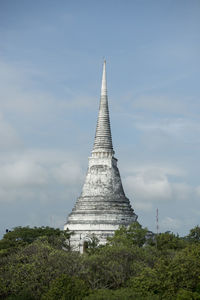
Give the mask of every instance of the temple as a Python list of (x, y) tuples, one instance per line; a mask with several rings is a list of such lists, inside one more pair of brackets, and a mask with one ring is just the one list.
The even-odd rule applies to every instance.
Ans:
[(106, 62), (104, 60), (103, 69), (100, 104), (93, 150), (89, 159), (89, 163), (87, 173), (80, 197), (78, 198), (72, 211), (68, 217), (67, 222), (64, 226), (64, 230), (68, 229), (74, 233), (71, 237), (70, 243), (73, 250), (83, 252), (84, 245), (94, 234), (98, 239), (100, 244), (105, 244), (107, 240), (107, 237), (113, 236), (114, 232), (122, 225), (128, 226), (129, 225), (137, 220), (137, 216), (134, 212), (130, 204), (129, 200), (125, 195), (122, 184), (119, 171), (117, 165), (117, 160), (114, 156), (110, 124), (107, 90), (106, 73)]

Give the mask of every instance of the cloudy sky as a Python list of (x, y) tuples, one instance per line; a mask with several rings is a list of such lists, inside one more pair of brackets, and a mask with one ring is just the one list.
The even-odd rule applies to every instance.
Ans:
[(200, 37), (200, 0), (194, 0), (108, 0), (42, 1), (22, 0), (14, 1), (0, 0), (0, 235), (4, 233), (6, 228), (29, 225), (34, 226), (48, 225), (62, 228), (65, 221), (81, 191), (94, 138), (99, 100), (103, 56), (107, 58), (107, 69), (110, 115), (114, 147), (126, 195), (130, 200), (141, 224), (155, 231), (156, 209), (159, 208), (159, 221), (160, 231), (172, 231), (181, 235), (187, 234), (191, 228), (200, 223)]

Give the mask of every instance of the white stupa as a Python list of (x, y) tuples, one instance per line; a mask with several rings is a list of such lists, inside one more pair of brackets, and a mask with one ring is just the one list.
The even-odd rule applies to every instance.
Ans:
[(82, 192), (68, 218), (64, 228), (74, 232), (70, 242), (73, 250), (83, 252), (84, 243), (90, 238), (92, 234), (95, 234), (99, 240), (100, 244), (105, 244), (107, 240), (107, 237), (112, 236), (121, 224), (127, 226), (138, 219), (133, 210), (128, 199), (125, 195), (122, 184), (119, 171), (117, 167), (117, 160), (114, 156), (114, 151), (113, 149), (109, 115), (106, 78), (106, 63), (104, 60), (103, 71), (100, 104), (95, 139), (92, 154), (89, 158), (89, 162), (88, 169), (84, 185), (83, 184)]

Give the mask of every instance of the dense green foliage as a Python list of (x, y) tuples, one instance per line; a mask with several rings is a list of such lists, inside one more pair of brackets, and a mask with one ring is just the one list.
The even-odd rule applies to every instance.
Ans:
[(69, 247), (69, 243), (70, 233), (67, 231), (61, 231), (60, 229), (56, 229), (48, 227), (41, 227), (37, 228), (37, 227), (32, 228), (26, 227), (17, 227), (12, 231), (10, 231), (5, 234), (2, 240), (0, 240), (0, 257), (8, 255), (17, 251), (22, 247), (24, 247), (32, 243), (39, 238), (45, 240), (51, 245), (55, 248), (59, 248), (59, 249), (63, 247), (68, 249)]
[(84, 298), (85, 296), (89, 294), (89, 290), (84, 281), (78, 278), (72, 276), (66, 275), (62, 274), (62, 275), (51, 282), (48, 292), (42, 296), (42, 300), (46, 300), (65, 299), (75, 299), (80, 300)]
[(169, 232), (159, 234), (155, 236), (150, 233), (138, 223), (133, 223), (127, 228), (123, 227), (119, 228), (105, 246), (98, 246), (98, 239), (92, 235), (83, 255), (71, 251), (69, 240), (71, 233), (47, 227), (36, 228), (18, 227), (11, 231), (6, 233), (0, 243), (0, 299), (13, 300), (54, 300), (74, 299), (97, 300), (116, 299), (120, 300), (133, 299), (200, 299), (200, 227), (197, 226), (191, 230), (188, 236), (182, 238)]

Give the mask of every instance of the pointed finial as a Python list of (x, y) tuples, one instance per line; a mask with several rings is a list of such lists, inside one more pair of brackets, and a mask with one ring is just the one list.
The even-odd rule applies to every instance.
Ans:
[(102, 81), (101, 92), (101, 96), (107, 96), (107, 90), (106, 75), (106, 61), (104, 57), (103, 70)]

